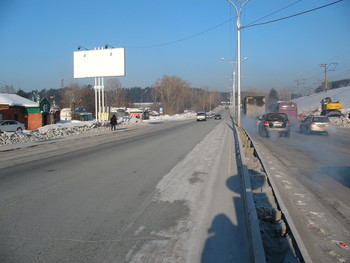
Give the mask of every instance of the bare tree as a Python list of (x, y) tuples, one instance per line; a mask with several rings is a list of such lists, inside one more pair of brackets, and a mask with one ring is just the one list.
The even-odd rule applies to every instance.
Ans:
[(72, 84), (67, 87), (61, 89), (61, 107), (64, 108), (70, 108), (71, 110), (72, 115), (72, 119), (75, 119), (75, 111), (79, 106), (82, 97), (81, 90), (78, 84)]
[(92, 113), (93, 113), (95, 109), (94, 92), (94, 88), (90, 85), (84, 85), (80, 90), (80, 94), (79, 92), (80, 97), (78, 102), (78, 106), (80, 109), (84, 109), (89, 112)]
[(190, 104), (186, 100), (185, 96), (190, 88), (189, 84), (185, 81), (178, 77), (174, 76), (170, 76), (164, 75), (163, 78), (158, 80), (154, 86), (154, 90), (153, 92), (155, 99), (159, 101), (164, 109), (164, 113), (169, 114), (173, 114), (183, 112), (187, 105)]
[(286, 88), (282, 89), (279, 89), (278, 91), (279, 99), (285, 101), (287, 101), (291, 99), (291, 95), (290, 91)]
[(117, 107), (126, 107), (130, 106), (131, 102), (130, 101), (127, 97), (127, 93), (126, 90), (121, 88), (121, 84), (119, 80), (120, 79), (110, 79), (107, 84), (105, 90), (106, 102), (108, 106)]
[(3, 85), (0, 89), (0, 93), (14, 94), (18, 91), (11, 85)]
[(200, 89), (196, 88), (191, 88), (189, 83), (176, 76), (170, 76), (164, 75), (163, 78), (158, 80), (153, 88), (154, 103), (155, 102), (153, 110), (160, 102), (164, 110), (164, 113), (169, 114), (182, 113), (186, 109), (197, 111), (203, 110), (208, 111), (213, 108), (220, 104), (221, 99), (221, 95), (219, 91), (211, 92), (208, 91), (208, 87), (204, 87)]
[(105, 89), (106, 103), (109, 106), (114, 106), (114, 107), (118, 106), (118, 100), (121, 95), (121, 85), (119, 79), (109, 79), (108, 81)]

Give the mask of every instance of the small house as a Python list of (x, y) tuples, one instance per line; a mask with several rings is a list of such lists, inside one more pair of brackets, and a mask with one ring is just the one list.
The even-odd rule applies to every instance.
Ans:
[(40, 108), (40, 104), (15, 94), (0, 93), (0, 120), (15, 120), (21, 122), (25, 124), (26, 129), (33, 130), (43, 126), (43, 115)]

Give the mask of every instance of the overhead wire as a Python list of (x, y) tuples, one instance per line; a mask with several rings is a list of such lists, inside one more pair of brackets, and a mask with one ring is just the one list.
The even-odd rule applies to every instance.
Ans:
[(151, 48), (165, 46), (170, 45), (187, 40), (198, 36), (213, 30), (231, 21), (237, 17), (237, 16), (234, 17), (229, 19), (223, 22), (205, 30), (195, 34), (189, 36), (184, 38), (173, 41), (163, 43), (154, 45), (142, 46), (126, 46), (126, 48)]
[[(284, 20), (311, 12), (342, 2), (344, 0), (339, 0), (326, 5), (325, 5), (315, 8), (302, 12), (285, 17), (265, 22), (255, 24), (254, 23), (272, 15), (285, 9), (303, 0), (299, 0), (291, 4), (276, 11), (257, 20), (245, 26), (241, 26), (241, 30), (242, 29), (255, 26), (259, 26)], [(153, 45), (137, 46), (123, 46), (126, 48), (152, 48), (166, 46), (174, 44), (185, 41), (206, 33), (215, 29), (229, 22), (230, 22), (238, 16), (234, 16), (227, 20), (214, 26), (207, 29), (198, 33), (176, 40), (158, 44)]]
[(246, 26), (246, 27), (258, 22), (259, 21), (264, 19), (277, 13), (294, 5), (304, 0), (299, 0), (297, 1), (296, 1), (284, 7), (269, 14), (264, 16), (264, 17), (261, 18), (252, 22)]
[(301, 15), (311, 12), (327, 7), (338, 3), (343, 1), (344, 0), (339, 0), (334, 2), (333, 2), (329, 4), (325, 5), (312, 9), (299, 13), (285, 17), (269, 21), (261, 23), (255, 24), (251, 24), (246, 26), (242, 26), (241, 29), (255, 26), (259, 26), (263, 25), (280, 21), (284, 20)]

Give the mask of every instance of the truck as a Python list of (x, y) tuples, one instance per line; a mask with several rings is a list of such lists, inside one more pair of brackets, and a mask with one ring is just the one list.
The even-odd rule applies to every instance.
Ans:
[(196, 120), (199, 121), (206, 121), (207, 119), (207, 115), (205, 111), (199, 111), (198, 113), (197, 111)]
[(338, 102), (340, 101), (334, 102), (332, 101), (330, 97), (325, 97), (327, 98), (322, 99), (320, 103), (321, 103), (321, 110), (322, 110), (320, 115), (322, 116), (333, 117), (341, 117), (342, 115), (340, 109), (342, 109), (342, 103)]
[(254, 117), (265, 114), (266, 110), (266, 97), (264, 96), (245, 96), (243, 102), (243, 111), (246, 116), (250, 117)]

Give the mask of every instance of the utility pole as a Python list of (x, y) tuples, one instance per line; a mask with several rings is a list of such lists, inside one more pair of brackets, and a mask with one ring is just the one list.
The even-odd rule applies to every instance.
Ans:
[(327, 90), (327, 73), (326, 75), (327, 71), (327, 64), (320, 64), (320, 67), (324, 67), (324, 81), (325, 93)]
[(295, 80), (295, 81), (297, 84), (297, 91), (300, 98), (301, 95), (301, 90), (299, 86), (302, 84), (304, 83), (302, 82), (306, 79), (301, 79), (303, 80)]
[(327, 92), (327, 71), (335, 71), (335, 68), (331, 70), (327, 69), (332, 65), (334, 65), (334, 67), (338, 64), (334, 62), (335, 63), (330, 63), (327, 67), (327, 64), (319, 64), (321, 65), (319, 66), (324, 68), (324, 82), (325, 92)]

